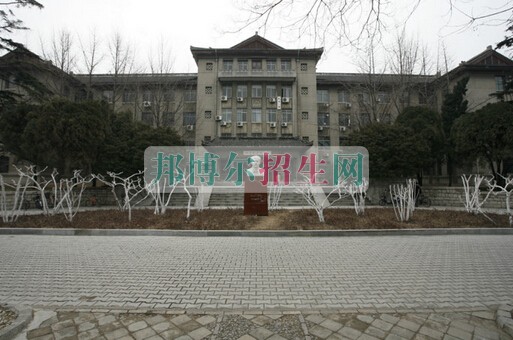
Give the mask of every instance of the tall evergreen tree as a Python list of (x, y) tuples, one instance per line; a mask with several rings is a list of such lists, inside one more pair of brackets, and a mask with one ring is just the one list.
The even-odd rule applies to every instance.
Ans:
[(443, 101), (441, 110), (442, 118), (442, 123), (446, 145), (446, 152), (447, 170), (449, 178), (449, 186), (452, 186), (452, 178), (454, 174), (454, 143), (451, 138), (451, 130), (454, 124), (455, 120), (467, 112), (468, 102), (465, 98), (467, 90), (467, 84), (470, 78), (466, 77), (457, 82), (453, 89), (453, 91), (446, 94)]

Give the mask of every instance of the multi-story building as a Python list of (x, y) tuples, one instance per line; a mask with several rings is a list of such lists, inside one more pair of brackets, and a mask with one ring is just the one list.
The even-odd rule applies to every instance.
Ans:
[[(439, 110), (445, 93), (461, 78), (469, 77), (467, 97), (470, 110), (475, 110), (488, 103), (500, 100), (496, 94), (503, 94), (505, 81), (513, 74), (513, 61), (490, 48), (444, 75), (337, 73), (316, 73), (316, 66), (323, 53), (323, 48), (307, 49), (285, 49), (258, 35), (255, 35), (230, 48), (190, 48), (198, 67), (197, 73), (109, 75), (105, 74), (61, 76), (53, 71), (50, 86), (58, 81), (59, 89), (70, 98), (83, 99), (85, 90), (91, 88), (96, 97), (105, 99), (118, 111), (130, 111), (134, 118), (152, 126), (170, 126), (176, 129), (188, 145), (291, 145), (296, 144), (343, 145), (349, 132), (371, 122), (391, 122), (405, 106), (426, 105)], [(12, 79), (6, 77), (1, 85), (3, 90), (13, 85)], [(0, 59), (0, 66), (8, 60), (9, 54)]]

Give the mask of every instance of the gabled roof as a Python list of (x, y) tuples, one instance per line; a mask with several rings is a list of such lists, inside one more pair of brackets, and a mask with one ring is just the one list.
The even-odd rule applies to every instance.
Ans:
[(510, 59), (499, 53), (495, 50), (488, 46), (488, 48), (484, 51), (466, 62), (461, 63), (467, 65), (513, 65), (513, 61)]
[(257, 32), (255, 35), (239, 43), (232, 47), (230, 48), (233, 49), (255, 49), (278, 50), (284, 50), (284, 48), (260, 36), (259, 36)]

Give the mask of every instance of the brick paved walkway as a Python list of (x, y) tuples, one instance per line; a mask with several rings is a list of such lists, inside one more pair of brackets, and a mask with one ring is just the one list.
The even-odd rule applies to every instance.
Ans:
[(126, 237), (12, 236), (0, 235), (0, 302), (35, 306), (59, 306), (88, 307), (221, 310), (256, 309), (299, 310), (336, 308), (448, 308), (483, 307), (513, 300), (513, 236), (418, 236), (311, 238), (250, 238)]

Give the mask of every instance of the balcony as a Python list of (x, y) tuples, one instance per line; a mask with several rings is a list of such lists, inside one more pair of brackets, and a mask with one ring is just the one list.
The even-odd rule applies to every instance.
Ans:
[(218, 77), (221, 80), (235, 80), (243, 78), (246, 79), (250, 78), (257, 79), (269, 79), (294, 80), (296, 77), (296, 72), (292, 70), (284, 71), (278, 70), (274, 71), (262, 70), (247, 70), (243, 71), (237, 70), (222, 70), (218, 72)]

